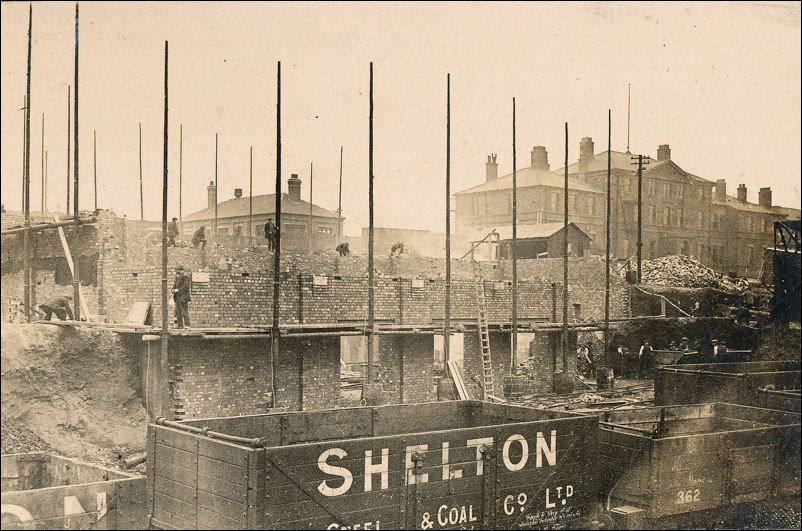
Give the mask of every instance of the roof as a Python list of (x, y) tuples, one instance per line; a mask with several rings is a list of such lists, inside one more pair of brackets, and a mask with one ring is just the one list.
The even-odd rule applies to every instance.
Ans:
[[(230, 199), (217, 204), (217, 215), (218, 219), (247, 216), (249, 212), (249, 196)], [(310, 203), (303, 200), (292, 200), (287, 193), (283, 193), (281, 211), (288, 214), (309, 215), (310, 209)], [(275, 214), (275, 194), (266, 194), (264, 195), (253, 196), (253, 215)], [(215, 219), (215, 207), (209, 207), (184, 217), (184, 221), (197, 221)], [(312, 215), (318, 217), (339, 218), (337, 213), (318, 206), (312, 205)]]
[[(564, 176), (544, 170), (536, 169), (530, 167), (527, 167), (516, 170), (516, 184), (517, 188), (531, 187), (536, 186), (546, 186), (558, 188), (564, 188)], [(512, 190), (512, 172), (510, 174), (456, 193), (455, 195), (471, 193), (479, 193), (497, 190)], [(577, 180), (569, 178), (569, 190), (576, 190), (601, 193), (603, 192), (586, 183)]]
[[(564, 228), (564, 223), (560, 222), (555, 222), (551, 223), (533, 224), (517, 225), (517, 239), (542, 238), (547, 238), (560, 232)], [(502, 226), (495, 229), (501, 240), (508, 240), (512, 239), (512, 226)], [(590, 236), (581, 229), (576, 223), (570, 222), (568, 227), (572, 226), (590, 239)]]
[(726, 195), (726, 203), (718, 202), (714, 203), (720, 205), (724, 204), (729, 207), (742, 211), (748, 212), (769, 214), (778, 215), (785, 215), (791, 217), (795, 217), (794, 214), (799, 215), (799, 210), (783, 207), (771, 206), (773, 207), (765, 207), (756, 203), (743, 202), (732, 196)]
[[(625, 170), (635, 172), (637, 168), (632, 157), (637, 157), (636, 154), (611, 151), (610, 161), (611, 169)], [(658, 161), (654, 159), (650, 158), (649, 163), (644, 165), (644, 176), (659, 167), (669, 164), (675, 169), (685, 176), (697, 182), (703, 182), (712, 185), (713, 182), (690, 173), (684, 170), (671, 160)], [(601, 171), (606, 171), (607, 167), (607, 151), (605, 151), (595, 154), (588, 164), (586, 171), (590, 172)], [(576, 162), (568, 166), (569, 175), (578, 173), (580, 165)], [(562, 168), (553, 172), (559, 174), (565, 170)]]

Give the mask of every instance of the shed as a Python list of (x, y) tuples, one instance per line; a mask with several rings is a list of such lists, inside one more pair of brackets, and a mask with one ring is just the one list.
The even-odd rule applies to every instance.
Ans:
[[(532, 259), (548, 257), (563, 257), (563, 236), (564, 224), (557, 222), (537, 224), (518, 225), (517, 232), (516, 254), (518, 259)], [(592, 238), (573, 222), (568, 224), (568, 255), (582, 257), (587, 253)], [(512, 244), (512, 226), (503, 226), (496, 229), (500, 237), (498, 259), (510, 259)]]

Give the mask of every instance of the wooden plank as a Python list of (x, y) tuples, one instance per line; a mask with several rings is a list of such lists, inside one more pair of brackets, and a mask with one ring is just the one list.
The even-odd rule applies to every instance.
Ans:
[(189, 452), (194, 453), (196, 449), (195, 442), (196, 435), (180, 431), (176, 429), (163, 426), (154, 426), (156, 437), (156, 443), (161, 444)]
[(203, 456), (199, 456), (197, 469), (199, 475), (204, 475), (224, 480), (234, 484), (244, 485), (247, 479), (247, 469), (243, 467), (239, 467), (232, 464), (216, 460)]
[(194, 505), (178, 499), (158, 490), (157, 489), (156, 506), (155, 504), (156, 510), (160, 508), (173, 514), (189, 521), (193, 521), (195, 513)]
[(233, 520), (223, 515), (219, 514), (204, 507), (199, 507), (198, 512), (198, 529), (243, 529), (243, 522), (239, 520)]
[(148, 423), (146, 446), (147, 450), (146, 463), (146, 472), (147, 476), (146, 487), (146, 494), (148, 505), (148, 514), (153, 517), (155, 505), (155, 470), (156, 446), (155, 425)]
[[(400, 519), (401, 515), (397, 507), (373, 507), (371, 508), (362, 508), (349, 514), (349, 518), (343, 525), (353, 529), (404, 529), (405, 527)], [(309, 518), (299, 518), (300, 514), (295, 519), (270, 524), (269, 529), (335, 529), (344, 527), (331, 527), (336, 523), (331, 516), (325, 516)]]
[(227, 442), (201, 437), (198, 442), (198, 451), (199, 455), (238, 466), (244, 469), (247, 467), (247, 455), (248, 449)]
[(156, 492), (162, 493), (190, 504), (194, 504), (195, 492), (195, 485), (187, 485), (180, 483), (159, 475), (157, 475)]
[(239, 484), (233, 483), (222, 479), (199, 473), (198, 476), (198, 489), (209, 492), (234, 501), (238, 503), (247, 503), (247, 487), (244, 480)]
[(268, 511), (271, 522), (276, 523), (298, 520), (300, 515), (309, 518), (327, 518), (334, 521), (331, 511), (342, 516), (346, 522), (352, 519), (352, 514), (368, 508), (392, 507), (396, 508), (405, 496), (405, 489), (396, 489), (367, 492), (361, 492), (353, 494), (334, 497), (326, 499), (326, 503), (322, 505), (305, 495), (294, 500), (288, 501), (271, 498)]
[(261, 450), (249, 452), (247, 491), (247, 504), (248, 508), (247, 525), (247, 529), (257, 529), (264, 528), (265, 524), (264, 520), (265, 516), (267, 500), (266, 497), (266, 467), (265, 450)]
[(240, 522), (242, 526), (247, 515), (246, 512), (247, 507), (244, 498), (239, 502), (199, 489), (198, 492), (198, 506), (235, 521)]
[(160, 444), (158, 450), (159, 460), (181, 467), (190, 469), (194, 467), (196, 456), (193, 452), (182, 450), (168, 445)]
[(190, 486), (194, 486), (196, 480), (195, 475), (195, 470), (192, 470), (163, 461), (157, 456), (155, 464), (154, 489), (159, 480), (158, 476), (163, 477), (182, 484)]

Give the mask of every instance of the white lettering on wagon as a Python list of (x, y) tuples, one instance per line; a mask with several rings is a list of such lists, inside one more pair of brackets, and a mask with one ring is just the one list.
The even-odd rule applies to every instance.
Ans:
[[(333, 460), (346, 458), (349, 454), (343, 449), (334, 447), (325, 450), (318, 458), (318, 469), (332, 478), (323, 479), (318, 486), (318, 490), (325, 496), (332, 497), (346, 494), (353, 485), (354, 475), (359, 473), (348, 468), (334, 464)], [(429, 472), (419, 472), (422, 461), (438, 457), (435, 450), (430, 451), (428, 444), (406, 446), (404, 458), (404, 485), (411, 485), (429, 482)], [(511, 472), (521, 471), (531, 463), (529, 450), (531, 441), (517, 433), (509, 436), (502, 445), (501, 459), (506, 469)], [(389, 465), (390, 461), (389, 448), (381, 448), (381, 458), (374, 458), (372, 449), (364, 451), (364, 492), (371, 492), (375, 488), (373, 480), (375, 475), (380, 475), (379, 491), (389, 489)], [(557, 430), (550, 430), (548, 442), (542, 432), (537, 432), (535, 438), (535, 468), (544, 467), (544, 457), (547, 466), (555, 466), (557, 462)], [(435, 466), (440, 465), (442, 480), (457, 479), (464, 477), (465, 469), (453, 465), (450, 461), (450, 443), (444, 440), (441, 444), (440, 455), (440, 463), (427, 463), (428, 470), (436, 470)], [(465, 446), (475, 448), (476, 476), (484, 476), (484, 463), (487, 451), (493, 447), (495, 442), (493, 436), (465, 440)], [(520, 446), (520, 455), (512, 453), (512, 449), (517, 449), (516, 445)], [(360, 462), (351, 459), (351, 467)]]

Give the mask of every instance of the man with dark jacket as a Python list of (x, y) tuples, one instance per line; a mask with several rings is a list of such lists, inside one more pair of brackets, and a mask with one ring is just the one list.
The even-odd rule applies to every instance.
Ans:
[(179, 236), (179, 232), (177, 222), (177, 218), (173, 217), (171, 222), (167, 228), (168, 247), (175, 246), (175, 239)]
[(273, 251), (275, 246), (276, 232), (276, 227), (271, 217), (264, 226), (264, 230), (265, 236), (268, 242), (268, 250)]
[(652, 377), (653, 353), (653, 349), (647, 340), (641, 347), (638, 356), (638, 378), (645, 378), (647, 379)]
[(190, 293), (191, 281), (190, 277), (186, 273), (182, 265), (176, 266), (176, 276), (172, 290), (173, 296), (175, 303), (175, 314), (177, 322), (177, 328), (184, 328), (184, 322), (188, 328), (190, 324), (188, 309), (188, 303), (191, 299)]
[(203, 250), (205, 248), (207, 241), (205, 233), (205, 226), (201, 226), (193, 235), (192, 240), (192, 245), (196, 248), (200, 246)]
[(70, 305), (71, 303), (72, 297), (68, 296), (60, 296), (52, 299), (45, 303), (38, 306), (39, 311), (44, 313), (43, 319), (47, 321), (51, 320), (52, 314), (55, 313), (60, 320), (64, 321), (68, 315), (70, 320), (74, 320), (74, 316)]

